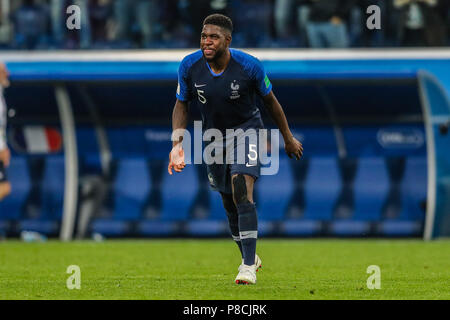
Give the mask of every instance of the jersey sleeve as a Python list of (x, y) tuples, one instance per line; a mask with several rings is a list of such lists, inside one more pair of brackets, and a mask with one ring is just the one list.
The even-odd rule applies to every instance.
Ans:
[(267, 75), (261, 62), (260, 61), (255, 59), (256, 60), (253, 66), (253, 74), (256, 86), (257, 91), (261, 96), (265, 96), (270, 93), (272, 89), (272, 85)]
[(191, 96), (188, 84), (189, 67), (187, 63), (186, 59), (183, 59), (179, 67), (178, 72), (178, 82), (176, 94), (176, 98), (181, 101), (187, 101), (191, 100)]

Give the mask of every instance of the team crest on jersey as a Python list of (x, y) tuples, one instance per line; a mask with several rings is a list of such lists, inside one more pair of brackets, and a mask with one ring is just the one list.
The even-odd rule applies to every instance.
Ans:
[(240, 97), (239, 91), (238, 91), (240, 86), (239, 85), (236, 81), (235, 79), (231, 84), (230, 86), (232, 91), (231, 90), (231, 94), (230, 98), (232, 99), (236, 99)]

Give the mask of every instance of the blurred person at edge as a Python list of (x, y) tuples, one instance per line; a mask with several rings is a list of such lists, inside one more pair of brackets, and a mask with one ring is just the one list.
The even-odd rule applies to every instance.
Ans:
[(302, 38), (306, 38), (306, 25), (309, 12), (309, 5), (301, 0), (275, 0), (274, 4), (273, 13), (275, 33), (278, 40), (287, 40), (291, 37), (299, 34)]
[(114, 0), (114, 16), (116, 25), (115, 40), (128, 46), (133, 46), (132, 32), (136, 22), (141, 36), (141, 47), (151, 47), (152, 43), (161, 32), (159, 22), (161, 7), (158, 0)]
[(29, 50), (38, 49), (46, 46), (48, 39), (48, 27), (49, 17), (48, 6), (40, 2), (33, 0), (24, 0), (18, 8), (12, 12), (11, 16), (14, 28), (14, 42), (13, 47), (17, 49), (24, 49)]
[(401, 46), (415, 47), (426, 46), (445, 46), (447, 39), (447, 35), (446, 16), (450, 5), (448, 0), (394, 0), (394, 7), (400, 11), (400, 18), (398, 21), (398, 35)]
[(308, 21), (306, 26), (308, 41), (311, 48), (344, 48), (349, 46), (349, 37), (347, 27), (347, 23), (351, 10), (355, 3), (355, 0), (311, 0), (303, 2), (309, 5)]
[(179, 0), (178, 5), (178, 9), (183, 20), (189, 27), (193, 36), (192, 43), (191, 45), (197, 45), (198, 41), (198, 34), (200, 34), (202, 30), (202, 22), (205, 17), (211, 14), (215, 13), (227, 15), (230, 15), (231, 11), (231, 0)]
[(112, 38), (111, 34), (113, 18), (113, 0), (91, 0), (89, 4), (90, 22), (91, 30), (92, 44), (93, 48), (100, 46), (108, 46), (108, 43)]
[(3, 63), (0, 63), (0, 201), (4, 198), (9, 195), (11, 191), (11, 187), (10, 183), (7, 178), (6, 173), (6, 169), (9, 165), (10, 161), (10, 152), (7, 145), (6, 140), (6, 105), (5, 101), (3, 97), (3, 89), (9, 87), (9, 81), (8, 79), (9, 73), (6, 67)]

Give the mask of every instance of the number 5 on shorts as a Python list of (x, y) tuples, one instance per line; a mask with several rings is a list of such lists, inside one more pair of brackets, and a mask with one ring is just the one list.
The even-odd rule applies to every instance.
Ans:
[[(248, 157), (250, 161), (256, 161), (258, 156), (256, 146), (256, 144), (249, 144), (249, 152)], [(252, 153), (255, 156), (251, 156)]]

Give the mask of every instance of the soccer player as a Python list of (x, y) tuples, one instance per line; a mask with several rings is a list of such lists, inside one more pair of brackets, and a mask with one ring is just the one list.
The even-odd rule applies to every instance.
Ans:
[(9, 74), (6, 66), (2, 63), (0, 63), (0, 201), (11, 193), (11, 186), (8, 180), (6, 175), (5, 168), (9, 166), (10, 158), (10, 152), (6, 143), (6, 106), (5, 101), (3, 97), (3, 88), (7, 88), (9, 86), (9, 82), (8, 78)]
[[(179, 129), (183, 130), (187, 127), (189, 103), (198, 105), (202, 115), (202, 126), (205, 130), (214, 128), (225, 134), (227, 129), (258, 130), (263, 128), (260, 112), (255, 102), (256, 95), (262, 97), (265, 106), (281, 132), (285, 143), (285, 150), (289, 157), (299, 160), (303, 153), (303, 146), (291, 133), (284, 113), (272, 90), (272, 86), (260, 61), (256, 58), (242, 51), (230, 48), (233, 26), (230, 18), (219, 14), (212, 14), (204, 19), (199, 50), (185, 57), (179, 66), (178, 75), (177, 99), (172, 113), (172, 126), (174, 131)], [(255, 181), (260, 175), (260, 164), (257, 145), (245, 141), (245, 155), (249, 162), (239, 163), (236, 159), (238, 148), (234, 148), (234, 157), (231, 165), (227, 160), (223, 164), (215, 163), (207, 165), (208, 176), (212, 189), (220, 192), (227, 215), (232, 236), (241, 251), (242, 260), (235, 282), (239, 284), (256, 284), (256, 272), (261, 266), (261, 259), (256, 255), (257, 223), (256, 205), (253, 201), (253, 190)], [(182, 137), (173, 141), (173, 147), (169, 155), (168, 172), (172, 175), (172, 169), (176, 172), (181, 172), (185, 166)], [(228, 153), (224, 157), (230, 157)]]

